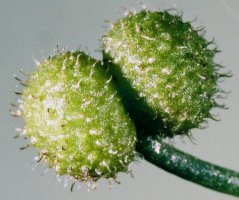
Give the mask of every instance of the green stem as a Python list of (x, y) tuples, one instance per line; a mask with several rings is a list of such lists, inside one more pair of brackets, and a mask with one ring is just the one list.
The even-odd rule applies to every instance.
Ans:
[(193, 182), (208, 188), (221, 192), (236, 196), (239, 196), (239, 173), (216, 165), (199, 159), (193, 156), (179, 150), (172, 146), (160, 141), (159, 139), (156, 139), (151, 136), (145, 137), (139, 137), (136, 149), (140, 153), (144, 156), (145, 159), (157, 166), (165, 170), (182, 178)]

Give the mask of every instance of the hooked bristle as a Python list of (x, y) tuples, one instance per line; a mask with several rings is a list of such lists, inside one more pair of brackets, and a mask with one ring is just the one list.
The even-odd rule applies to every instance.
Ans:
[(225, 77), (230, 77), (230, 74), (217, 73), (217, 70), (220, 65), (214, 62), (214, 57), (216, 53), (220, 52), (215, 45), (215, 40), (208, 41), (202, 36), (206, 33), (204, 27), (194, 27), (188, 22), (184, 22), (180, 14), (170, 14), (170, 11), (150, 11), (145, 9), (135, 14), (132, 13), (123, 18), (121, 18), (114, 24), (114, 28), (109, 30), (103, 37), (103, 51), (105, 64), (110, 68), (110, 72), (116, 77), (119, 91), (123, 97), (124, 103), (136, 125), (140, 131), (157, 133), (164, 137), (172, 137), (177, 134), (187, 134), (191, 128), (198, 128), (205, 118), (213, 118), (209, 111), (214, 107), (225, 107), (222, 105), (216, 104), (214, 99), (218, 91), (218, 79)]
[[(124, 108), (119, 96), (116, 91), (116, 87), (112, 76), (104, 70), (100, 62), (96, 61), (85, 53), (80, 51), (62, 52), (50, 57), (39, 64), (37, 71), (30, 76), (28, 81), (28, 85), (21, 93), (17, 92), (21, 97), (20, 105), (16, 111), (10, 111), (13, 116), (22, 116), (26, 124), (24, 129), (17, 128), (19, 135), (26, 135), (29, 140), (29, 144), (21, 148), (21, 150), (25, 149), (31, 146), (38, 149), (39, 155), (36, 159), (36, 163), (43, 162), (47, 163), (49, 167), (55, 169), (56, 173), (60, 175), (67, 175), (76, 181), (89, 182), (94, 182), (101, 178), (116, 178), (118, 172), (126, 172), (130, 163), (134, 160), (134, 156), (136, 137), (135, 127)], [(75, 183), (74, 181), (70, 189), (73, 190)]]

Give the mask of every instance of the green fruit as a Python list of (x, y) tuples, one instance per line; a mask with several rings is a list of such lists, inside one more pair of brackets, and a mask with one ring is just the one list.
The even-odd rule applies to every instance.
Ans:
[(95, 181), (102, 177), (107, 178), (115, 178), (117, 173), (127, 171), (129, 163), (134, 160), (134, 156), (136, 136), (134, 125), (125, 110), (118, 95), (112, 78), (102, 67), (100, 63), (87, 55), (83, 52), (78, 51), (72, 52), (60, 53), (43, 61), (38, 67), (38, 71), (30, 76), (27, 86), (23, 92), (22, 98), (23, 102), (21, 106), (26, 124), (26, 135), (31, 141), (30, 145), (38, 149), (41, 160), (47, 162), (50, 168), (54, 168), (57, 174), (62, 175), (69, 175), (80, 181)]
[(213, 60), (217, 50), (210, 48), (210, 43), (188, 22), (183, 22), (181, 16), (175, 16), (170, 14), (166, 11), (160, 12), (155, 12), (144, 10), (135, 14), (130, 13), (127, 17), (118, 20), (103, 38), (104, 60), (116, 78), (119, 86), (119, 90), (123, 95), (125, 104), (136, 124), (140, 130), (155, 132), (162, 135), (171, 137), (177, 134), (187, 134), (190, 129), (198, 127), (205, 119), (211, 117), (210, 110), (216, 105), (214, 97), (218, 90), (217, 85), (217, 81), (219, 76), (216, 72), (217, 65)]

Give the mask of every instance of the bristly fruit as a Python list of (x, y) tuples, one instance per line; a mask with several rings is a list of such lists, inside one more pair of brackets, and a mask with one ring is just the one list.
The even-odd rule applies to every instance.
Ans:
[(177, 134), (188, 134), (190, 129), (199, 127), (200, 123), (211, 117), (210, 110), (214, 107), (219, 106), (214, 99), (216, 93), (218, 92), (217, 81), (221, 75), (216, 72), (219, 65), (214, 62), (215, 53), (219, 50), (211, 47), (213, 42), (209, 42), (203, 38), (203, 34), (192, 26), (189, 22), (183, 22), (182, 17), (177, 15), (172, 15), (166, 11), (158, 12), (143, 10), (137, 14), (131, 13), (127, 16), (118, 20), (107, 33), (103, 38), (103, 45), (104, 61), (116, 78), (119, 86), (119, 91), (124, 95), (124, 102), (136, 124), (139, 129), (149, 132), (156, 132), (164, 136), (172, 137)]
[(22, 95), (22, 115), (26, 123), (25, 129), (26, 135), (30, 140), (30, 145), (38, 149), (40, 159), (48, 163), (50, 168), (54, 168), (59, 175), (69, 175), (80, 181), (96, 181), (102, 177), (107, 178), (115, 178), (117, 173), (127, 171), (129, 163), (134, 160), (134, 156), (136, 136), (134, 125), (125, 110), (118, 95), (112, 78), (102, 67), (101, 63), (93, 59), (83, 52), (78, 51), (70, 52), (60, 53), (43, 61), (38, 67), (38, 71), (30, 76)]

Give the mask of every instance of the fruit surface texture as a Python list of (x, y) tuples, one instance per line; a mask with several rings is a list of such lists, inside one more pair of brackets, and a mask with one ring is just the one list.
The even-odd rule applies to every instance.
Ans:
[(69, 175), (80, 181), (95, 181), (102, 177), (107, 178), (115, 178), (118, 172), (124, 172), (128, 170), (128, 165), (134, 158), (136, 135), (134, 125), (128, 116), (117, 93), (111, 76), (102, 67), (101, 63), (88, 56), (86, 53), (79, 51), (73, 52), (63, 52), (49, 58), (40, 63), (36, 72), (31, 75), (28, 81), (28, 86), (24, 89), (22, 97), (23, 102), (21, 106), (23, 111), (22, 115), (26, 123), (26, 134), (30, 141), (30, 145), (38, 149), (40, 159), (44, 161), (60, 175)]
[(137, 126), (148, 131), (157, 132), (164, 136), (173, 136), (177, 134), (187, 134), (190, 129), (197, 128), (207, 118), (211, 117), (210, 110), (216, 105), (214, 97), (218, 89), (217, 84), (218, 75), (216, 71), (217, 66), (214, 62), (214, 57), (217, 50), (212, 47), (211, 43), (204, 39), (203, 34), (188, 22), (184, 22), (181, 16), (173, 15), (166, 11), (158, 12), (144, 10), (137, 13), (131, 13), (127, 16), (118, 20), (107, 33), (103, 38), (103, 47), (104, 59), (110, 69), (115, 76), (119, 85), (119, 89), (125, 98), (125, 104)]

